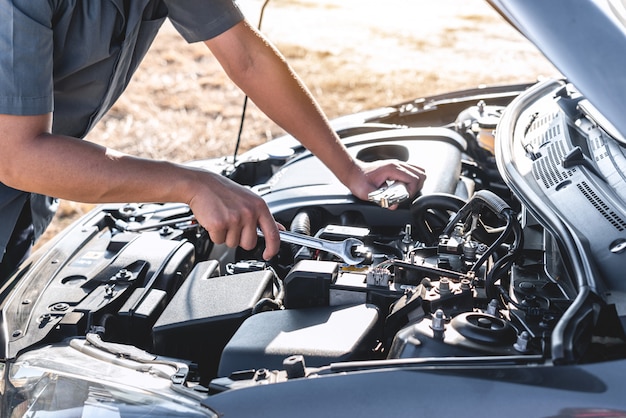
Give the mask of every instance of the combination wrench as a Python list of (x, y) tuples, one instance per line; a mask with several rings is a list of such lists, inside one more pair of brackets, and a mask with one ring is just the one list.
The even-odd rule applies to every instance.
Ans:
[[(358, 255), (358, 251), (364, 246), (363, 242), (355, 238), (350, 237), (342, 241), (332, 241), (303, 234), (286, 231), (279, 231), (281, 242), (289, 243), (323, 251), (336, 255), (349, 265), (357, 265), (364, 261), (366, 257)], [(264, 237), (262, 231), (257, 228), (257, 233), (260, 237)]]
[[(359, 250), (363, 253), (365, 253), (363, 242), (353, 237), (350, 237), (341, 241), (333, 241), (293, 232), (283, 231), (279, 231), (281, 243), (282, 242), (298, 245), (323, 251), (336, 255), (349, 265), (357, 265), (361, 263), (365, 260), (365, 256), (359, 255)], [(167, 220), (162, 220), (153, 224), (143, 225), (131, 225), (122, 220), (114, 218), (116, 227), (122, 231), (131, 232), (137, 232), (146, 230), (157, 229), (167, 226), (176, 225), (189, 224), (189, 226), (197, 225), (197, 221), (194, 215), (190, 215)], [(262, 231), (257, 228), (257, 236), (263, 237)], [(168, 209), (179, 209), (183, 206), (175, 206), (166, 208)], [(156, 209), (152, 212), (157, 212), (165, 209)], [(126, 210), (127, 214), (132, 211)]]

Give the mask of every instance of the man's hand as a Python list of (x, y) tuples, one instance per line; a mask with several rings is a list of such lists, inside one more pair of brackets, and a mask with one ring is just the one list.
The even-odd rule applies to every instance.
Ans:
[(423, 169), (397, 160), (382, 161), (373, 163), (365, 163), (354, 161), (307, 88), (268, 40), (248, 23), (244, 21), (218, 36), (205, 42), (231, 78), (254, 102), (260, 109), (287, 132), (297, 139), (310, 151), (314, 154), (360, 199), (367, 200), (368, 194), (382, 186), (387, 180), (404, 182), (412, 197), (422, 188), (426, 176)]
[(202, 177), (207, 176), (202, 187), (198, 188), (189, 204), (197, 220), (208, 232), (212, 241), (218, 244), (224, 243), (230, 247), (240, 246), (244, 249), (249, 250), (253, 249), (257, 242), (257, 227), (263, 232), (266, 246), (262, 257), (268, 260), (278, 253), (280, 242), (278, 227), (264, 200), (250, 190), (231, 181), (224, 177), (207, 173), (201, 173)]
[[(410, 196), (415, 196), (422, 188), (427, 177), (425, 172), (422, 168), (397, 160), (382, 160), (377, 162), (367, 163), (359, 162), (348, 180), (347, 185), (355, 196), (363, 200), (368, 200), (368, 194), (378, 189), (388, 181), (394, 181), (404, 183), (406, 186)], [(396, 204), (389, 209), (395, 209)]]

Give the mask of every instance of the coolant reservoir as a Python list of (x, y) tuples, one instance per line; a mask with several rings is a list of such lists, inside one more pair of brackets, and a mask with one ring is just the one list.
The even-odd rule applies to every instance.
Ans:
[(477, 140), (479, 145), (483, 148), (494, 154), (495, 150), (495, 137), (494, 135), (498, 119), (492, 116), (488, 116), (482, 118), (478, 120), (478, 127)]
[(479, 146), (492, 154), (495, 152), (495, 139), (494, 132), (499, 121), (502, 113), (505, 107), (501, 106), (486, 105), (485, 101), (481, 100), (476, 105), (469, 108), (459, 114), (456, 123), (456, 127), (468, 127), (473, 131), (476, 136)]

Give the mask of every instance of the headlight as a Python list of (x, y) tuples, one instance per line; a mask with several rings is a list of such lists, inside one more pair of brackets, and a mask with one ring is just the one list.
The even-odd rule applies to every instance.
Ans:
[(87, 356), (78, 361), (66, 347), (60, 353), (55, 346), (31, 351), (18, 358), (16, 362), (6, 365), (5, 386), (1, 397), (2, 407), (1, 416), (9, 418), (25, 417), (32, 418), (84, 418), (88, 417), (107, 418), (164, 417), (191, 417), (196, 418), (217, 417), (211, 411), (201, 406), (197, 398), (182, 395), (172, 389), (172, 384), (166, 379), (143, 372), (133, 371), (113, 365), (107, 365)]

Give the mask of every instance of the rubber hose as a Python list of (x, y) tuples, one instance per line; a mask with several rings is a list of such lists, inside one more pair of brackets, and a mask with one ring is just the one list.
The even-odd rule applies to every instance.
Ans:
[[(457, 212), (466, 204), (466, 201), (454, 195), (443, 193), (433, 193), (435, 194), (423, 195), (414, 200), (409, 208), (411, 213), (418, 240), (432, 246), (432, 231), (427, 227), (426, 216), (429, 210), (439, 210)], [(437, 240), (438, 236), (433, 238)]]
[(474, 194), (464, 207), (459, 210), (454, 218), (449, 223), (444, 230), (443, 233), (449, 235), (457, 223), (462, 219), (468, 216), (469, 214), (483, 206), (488, 208), (501, 219), (505, 217), (504, 212), (511, 209), (509, 205), (501, 198), (489, 190), (480, 190)]
[[(310, 236), (311, 234), (311, 216), (309, 212), (304, 210), (297, 213), (292, 220), (290, 227), (290, 231), (292, 232)], [(297, 254), (300, 250), (301, 246), (294, 244), (290, 244), (292, 255), (295, 258)]]

